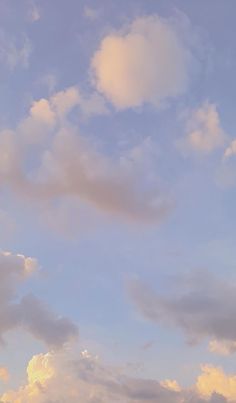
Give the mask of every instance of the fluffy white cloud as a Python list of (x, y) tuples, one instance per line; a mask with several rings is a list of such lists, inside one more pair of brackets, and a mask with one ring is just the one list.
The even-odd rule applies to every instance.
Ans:
[[(169, 381), (159, 382), (155, 380), (136, 378), (129, 377), (118, 368), (109, 366), (88, 354), (81, 354), (81, 357), (70, 357), (68, 354), (51, 352), (51, 353), (35, 355), (29, 363), (27, 368), (28, 382), (25, 386), (20, 387), (19, 390), (6, 392), (1, 398), (1, 402), (6, 403), (60, 403), (64, 402), (77, 403), (108, 403), (112, 402), (119, 403), (147, 403), (151, 402), (160, 403), (226, 403), (225, 395), (228, 399), (234, 398), (236, 389), (234, 377), (228, 377), (219, 369), (212, 367), (203, 367), (203, 372), (199, 377), (197, 381), (197, 385), (190, 389), (182, 389), (177, 385), (176, 381)], [(234, 380), (231, 386), (227, 391), (227, 384)]]
[[(235, 321), (236, 317), (234, 307), (236, 303), (236, 283), (232, 281), (224, 281), (207, 272), (199, 272), (194, 275), (180, 276), (177, 280), (176, 276), (171, 284), (172, 294), (159, 295), (148, 287), (138, 282), (131, 283), (130, 288), (130, 295), (140, 313), (146, 318), (156, 323), (180, 328), (184, 332), (189, 343), (197, 343), (204, 339), (211, 339), (210, 350), (222, 354), (235, 352), (236, 334), (236, 328)], [(175, 283), (176, 287), (172, 288)]]
[(77, 327), (68, 319), (55, 314), (45, 305), (33, 295), (27, 295), (18, 300), (17, 291), (20, 286), (37, 268), (37, 261), (32, 258), (17, 254), (17, 256), (9, 252), (0, 252), (0, 338), (3, 343), (3, 336), (8, 331), (19, 327), (29, 332), (38, 339), (44, 342), (51, 347), (60, 347), (69, 340), (76, 337), (78, 332)]
[(82, 94), (76, 86), (71, 86), (64, 90), (55, 93), (49, 97), (49, 99), (42, 98), (32, 103), (27, 117), (20, 122), (16, 130), (22, 137), (25, 142), (29, 144), (34, 143), (41, 143), (45, 142), (48, 135), (54, 128), (66, 123), (67, 117), (72, 110), (77, 108), (85, 118), (95, 115), (106, 114), (108, 112), (103, 99), (99, 94), (94, 93), (87, 95)]
[(58, 92), (54, 95), (51, 98), (49, 102), (50, 102), (52, 109), (54, 109), (58, 117), (62, 119), (76, 106), (78, 106), (80, 102), (80, 95), (78, 89), (75, 87), (70, 87), (66, 89), (66, 90)]
[(198, 378), (196, 386), (198, 391), (205, 396), (210, 396), (214, 393), (217, 393), (223, 396), (231, 402), (236, 402), (236, 375), (229, 375), (225, 374), (221, 368), (214, 367), (209, 365), (203, 365), (202, 368), (202, 374)]
[(56, 134), (51, 150), (46, 151), (42, 157), (42, 164), (33, 183), (31, 184), (33, 191), (38, 192), (42, 197), (51, 198), (66, 195), (79, 196), (82, 200), (98, 207), (104, 211), (142, 220), (157, 220), (162, 218), (169, 210), (169, 204), (154, 190), (142, 192), (139, 183), (137, 183), (135, 177), (114, 163), (108, 158), (99, 154), (91, 149), (87, 143), (72, 130), (66, 129), (62, 129)]
[(146, 102), (158, 105), (164, 100), (179, 95), (185, 90), (188, 83), (188, 70), (191, 57), (189, 52), (182, 42), (172, 22), (159, 17), (158, 15), (155, 15), (147, 17), (139, 18), (133, 21), (131, 25), (124, 29), (122, 32), (112, 33), (103, 39), (98, 50), (93, 57), (91, 64), (97, 89), (102, 93), (119, 109), (139, 106)]
[[(135, 164), (127, 166), (122, 159), (114, 161), (107, 156), (97, 152), (94, 148), (78, 131), (77, 127), (73, 127), (67, 120), (67, 116), (74, 107), (81, 104), (87, 113), (94, 113), (98, 106), (99, 98), (82, 99), (77, 88), (71, 87), (53, 95), (48, 99), (42, 99), (33, 103), (28, 116), (19, 124), (15, 131), (5, 130), (0, 133), (0, 157), (0, 179), (14, 190), (37, 200), (51, 201), (63, 197), (77, 197), (80, 201), (88, 203), (103, 211), (135, 220), (146, 221), (158, 221), (167, 215), (171, 206), (166, 197), (161, 194), (156, 182), (146, 186), (145, 181), (145, 172), (135, 171)], [(25, 167), (27, 160), (32, 157), (31, 152), (31, 143), (38, 145), (34, 151), (35, 159), (39, 162), (31, 169)]]
[(190, 112), (187, 120), (186, 129), (186, 138), (177, 144), (185, 151), (193, 151), (199, 153), (208, 154), (224, 145), (227, 136), (221, 126), (220, 119), (217, 109), (215, 104), (211, 104), (206, 102), (198, 108)]

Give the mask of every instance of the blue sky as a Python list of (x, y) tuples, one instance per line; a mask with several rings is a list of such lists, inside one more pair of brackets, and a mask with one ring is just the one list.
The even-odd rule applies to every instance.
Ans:
[(171, 0), (128, 1), (24, 0), (0, 1), (0, 187), (0, 337), (3, 341), (0, 354), (0, 401), (4, 403), (79, 403), (142, 402), (171, 403), (236, 402), (236, 332), (234, 306), (236, 301), (234, 204), (236, 184), (235, 89), (236, 48), (234, 44), (236, 3), (232, 0), (177, 1)]

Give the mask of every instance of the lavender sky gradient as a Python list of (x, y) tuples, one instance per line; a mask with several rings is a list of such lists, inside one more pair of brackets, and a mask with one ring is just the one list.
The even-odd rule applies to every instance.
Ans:
[[(98, 0), (0, 0), (0, 277), (0, 401), (4, 403), (42, 403), (81, 402), (122, 403), (236, 402), (236, 312), (236, 279), (235, 270), (236, 254), (234, 213), (236, 190), (235, 75), (236, 67), (235, 24), (236, 2), (232, 0)], [(68, 366), (68, 390), (75, 386), (74, 401), (66, 390), (61, 391), (62, 401), (52, 390), (61, 374), (67, 374), (67, 361), (72, 358), (76, 361), (78, 381)], [(27, 381), (26, 367), (34, 355), (40, 361), (31, 372), (37, 377)], [(93, 375), (87, 372), (85, 360), (93, 366)], [(44, 370), (40, 355), (48, 352)], [(133, 383), (142, 378), (143, 390)], [(44, 395), (35, 387), (36, 383), (44, 387)], [(150, 380), (158, 380), (158, 390), (152, 385)], [(55, 375), (42, 373), (52, 367)], [(175, 380), (180, 386), (165, 380)], [(117, 388), (120, 381), (124, 389)]]

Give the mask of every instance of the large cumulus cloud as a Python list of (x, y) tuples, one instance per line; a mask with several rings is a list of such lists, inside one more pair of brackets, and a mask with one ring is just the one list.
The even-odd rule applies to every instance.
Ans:
[[(4, 403), (60, 403), (64, 402), (77, 403), (152, 403), (221, 403), (232, 402), (236, 394), (235, 379), (225, 374), (220, 369), (212, 367), (203, 367), (202, 372), (198, 378), (196, 385), (188, 389), (172, 387), (177, 382), (160, 382), (156, 380), (130, 377), (118, 368), (105, 364), (98, 359), (93, 357), (87, 352), (83, 352), (80, 357), (69, 354), (64, 352), (60, 353), (51, 352), (46, 354), (40, 354), (32, 358), (28, 365), (27, 371), (28, 383), (22, 386), (17, 390), (8, 391), (2, 395), (1, 400)], [(225, 388), (228, 382), (232, 382), (233, 379), (233, 383), (229, 392)]]

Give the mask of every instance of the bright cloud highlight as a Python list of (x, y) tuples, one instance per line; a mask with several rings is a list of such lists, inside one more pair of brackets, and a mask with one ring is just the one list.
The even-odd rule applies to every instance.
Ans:
[(94, 56), (91, 65), (94, 73), (96, 86), (98, 90), (102, 93), (119, 109), (134, 107), (147, 103), (158, 105), (163, 101), (169, 98), (178, 96), (186, 89), (188, 82), (188, 71), (190, 60), (190, 53), (182, 42), (171, 21), (166, 20), (156, 15), (146, 17), (138, 18), (122, 31), (112, 33), (103, 39), (98, 50)]

